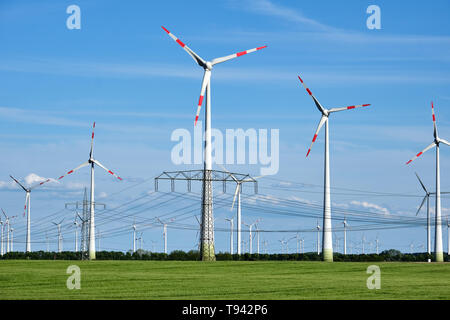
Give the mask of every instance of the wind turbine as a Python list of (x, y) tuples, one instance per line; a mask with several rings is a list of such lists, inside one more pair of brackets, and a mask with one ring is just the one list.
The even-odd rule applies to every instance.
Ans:
[(343, 225), (344, 227), (344, 255), (348, 254), (347, 253), (347, 234), (346, 236), (347, 228), (348, 224), (346, 218), (344, 217)]
[(136, 226), (135, 221), (134, 219), (132, 227), (133, 233), (133, 253), (136, 252)]
[(313, 100), (316, 106), (322, 115), (319, 123), (307, 153), (307, 158), (322, 126), (325, 124), (325, 155), (324, 160), (325, 164), (324, 173), (324, 195), (323, 218), (323, 249), (322, 249), (324, 261), (333, 261), (332, 235), (331, 212), (330, 187), (329, 149), (329, 137), (328, 118), (331, 113), (363, 107), (369, 106), (371, 104), (355, 105), (338, 108), (325, 109), (320, 103), (305, 84), (302, 79), (298, 76), (299, 80)]
[(62, 223), (64, 219), (63, 219), (58, 223), (52, 222), (53, 224), (57, 226), (58, 234), (58, 252), (61, 253), (62, 251), (62, 242), (61, 227), (61, 223)]
[(11, 235), (11, 239), (10, 242), (11, 240), (10, 246), (11, 252), (14, 252), (13, 247), (14, 238), (13, 231), (14, 233), (14, 228), (11, 227), (10, 230)]
[(3, 226), (4, 222), (1, 220), (1, 216), (0, 218), (0, 222), (1, 234), (1, 240), (0, 251), (0, 255), (3, 256), (4, 254), (4, 235), (3, 237), (4, 229), (4, 224)]
[(428, 146), (423, 150), (416, 155), (405, 164), (411, 163), (414, 160), (433, 147), (436, 147), (436, 195), (435, 230), (435, 258), (436, 262), (443, 262), (443, 255), (442, 232), (441, 209), (441, 202), (440, 179), (440, 163), (439, 150), (440, 142), (450, 146), (450, 142), (440, 138), (439, 139), (433, 102), (431, 102), (432, 113), (432, 117), (434, 130), (433, 134), (434, 136), (434, 141)]
[(211, 178), (212, 162), (211, 133), (211, 85), (210, 81), (212, 68), (215, 65), (252, 52), (265, 48), (266, 46), (259, 47), (208, 61), (206, 61), (193, 51), (184, 43), (163, 26), (164, 31), (186, 51), (194, 60), (198, 65), (204, 69), (204, 73), (201, 87), (201, 91), (196, 114), (194, 125), (196, 125), (204, 98), (206, 91), (205, 118), (205, 136), (204, 159), (204, 172), (202, 194), (202, 217), (201, 252), (202, 260), (215, 260), (214, 239), (213, 207), (212, 206), (213, 194)]
[(50, 179), (48, 179), (28, 188), (24, 187), (20, 182), (11, 175), (10, 174), (11, 179), (13, 179), (26, 193), (24, 209), (24, 217), (26, 213), (27, 215), (27, 224), (26, 245), (26, 252), (31, 252), (30, 226), (31, 222), (30, 211), (31, 200), (30, 198), (32, 189), (33, 189), (44, 184), (45, 183), (50, 181)]
[(96, 165), (100, 167), (112, 175), (120, 180), (123, 179), (109, 169), (108, 169), (97, 160), (95, 160), (93, 152), (94, 148), (94, 135), (95, 123), (94, 121), (91, 139), (91, 146), (88, 160), (77, 167), (69, 171), (64, 175), (61, 176), (57, 179), (59, 180), (79, 169), (86, 166), (91, 165), (90, 194), (90, 216), (89, 239), (89, 259), (93, 260), (96, 258), (95, 239), (95, 213), (94, 190), (95, 185), (94, 176), (94, 166)]
[[(287, 241), (284, 239), (280, 240), (278, 240), (281, 244), (282, 249), (281, 252), (282, 254), (283, 252), (283, 246), (286, 245), (287, 245)], [(286, 251), (286, 255), (287, 253), (287, 248), (285, 249)]]
[(225, 220), (230, 222), (230, 254), (233, 255), (233, 226), (234, 218), (229, 218), (231, 219), (225, 218)]
[(320, 232), (321, 228), (319, 224), (319, 222), (317, 219), (317, 227), (316, 225), (317, 233), (317, 254), (320, 255)]
[(447, 249), (448, 253), (447, 253), (450, 257), (450, 223), (447, 215), (447, 239), (448, 241), (447, 245)]
[(76, 212), (75, 219), (74, 218), (74, 223), (73, 223), (75, 227), (75, 252), (78, 252), (78, 232), (79, 222), (77, 220), (78, 212)]
[(11, 219), (18, 217), (16, 216), (18, 215), (14, 216), (8, 217), (3, 209), (1, 209), (2, 212), (5, 217), (5, 222), (7, 239), (6, 248), (6, 253), (12, 251), (10, 239), (10, 233), (11, 223)]
[[(162, 221), (157, 217), (156, 219), (163, 225), (163, 232), (164, 248), (164, 253), (167, 254), (167, 223)], [(173, 217), (170, 221), (170, 222), (174, 221), (174, 219)]]
[(259, 176), (252, 179), (244, 179), (240, 180), (223, 166), (219, 165), (224, 171), (226, 171), (235, 182), (236, 184), (235, 192), (233, 198), (232, 205), (230, 209), (230, 211), (232, 211), (237, 199), (237, 254), (240, 255), (241, 253), (241, 228), (242, 224), (241, 213), (241, 201), (242, 183), (249, 182), (254, 182), (258, 179), (263, 177), (264, 176)]
[(254, 223), (250, 224), (243, 223), (248, 227), (249, 227), (249, 253), (252, 254), (252, 230), (253, 226), (254, 226), (262, 219), (257, 219)]

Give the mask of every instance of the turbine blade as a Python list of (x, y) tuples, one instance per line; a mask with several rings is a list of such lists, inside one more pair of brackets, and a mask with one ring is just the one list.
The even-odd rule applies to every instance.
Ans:
[(308, 93), (312, 98), (315, 104), (319, 111), (323, 114), (325, 114), (325, 109), (319, 102), (315, 97), (310, 90), (303, 81), (300, 77), (299, 75), (298, 77), (301, 83)]
[(439, 142), (441, 142), (449, 146), (450, 146), (450, 142), (447, 141), (447, 140), (439, 138)]
[(427, 196), (426, 195), (423, 199), (423, 200), (416, 213), (416, 217), (418, 215), (422, 207), (426, 200)]
[(436, 118), (435, 115), (433, 102), (431, 102), (432, 114), (433, 125), (434, 133), (434, 137), (437, 137), (438, 135), (436, 122)]
[(169, 36), (181, 46), (194, 60), (199, 65), (203, 67), (207, 64), (206, 63), (204, 59), (203, 59), (178, 38), (163, 26), (160, 26), (164, 29), (163, 30), (167, 32)]
[(102, 168), (106, 171), (120, 180), (122, 180), (122, 178), (110, 170), (108, 169), (104, 166), (98, 161), (97, 160), (93, 160), (93, 162)]
[(232, 211), (234, 207), (234, 204), (236, 200), (236, 198), (238, 194), (240, 188), (240, 184), (238, 183), (236, 186), (236, 187), (233, 199), (232, 205), (230, 211)]
[(57, 180), (59, 180), (68, 175), (71, 174), (75, 171), (85, 166), (89, 165), (89, 161), (85, 162), (80, 165), (74, 169), (73, 169), (69, 171), (65, 174), (59, 177)]
[(407, 164), (411, 163), (414, 160), (420, 156), (424, 153), (431, 148), (437, 144), (434, 142), (432, 143), (423, 150), (420, 152), (406, 163)]
[(28, 190), (16, 179), (11, 175), (10, 176), (20, 187), (22, 187), (23, 190), (26, 191)]
[(94, 134), (95, 126), (95, 122), (94, 121), (93, 126), (91, 138), (91, 144), (90, 153), (90, 157), (91, 159), (93, 154), (93, 150)]
[(203, 104), (204, 96), (206, 88), (209, 83), (211, 75), (211, 71), (207, 70), (205, 70), (201, 88), (201, 92), (197, 108), (197, 109), (194, 126), (197, 123), (202, 104)]
[(46, 180), (39, 183), (29, 188), (29, 190), (31, 190), (46, 183), (50, 181), (52, 179), (46, 179)]
[(23, 216), (25, 217), (27, 211), (27, 207), (30, 195), (29, 191), (28, 193), (27, 191), (26, 195), (24, 209)]
[(356, 105), (350, 106), (339, 108), (332, 108), (328, 111), (331, 113), (331, 112), (335, 112), (347, 110), (353, 109), (357, 108), (370, 106), (370, 104), (365, 104), (361, 105)]
[(235, 176), (222, 165), (220, 164), (218, 164), (222, 169), (230, 175), (235, 182), (239, 182), (238, 181)]
[(247, 50), (233, 54), (218, 58), (216, 58), (211, 61), (212, 65), (218, 64), (235, 58), (239, 57), (243, 55), (257, 51), (267, 47), (268, 46), (261, 46), (263, 47), (259, 47)]
[(417, 178), (418, 178), (419, 181), (422, 187), (427, 194), (428, 194), (428, 192), (426, 188), (420, 178), (417, 173), (415, 173)]
[(322, 115), (322, 116), (319, 123), (316, 131), (313, 138), (307, 153), (306, 157), (308, 157), (309, 154), (313, 145), (317, 138), (319, 132), (324, 123), (326, 122), (328, 118), (326, 116)]

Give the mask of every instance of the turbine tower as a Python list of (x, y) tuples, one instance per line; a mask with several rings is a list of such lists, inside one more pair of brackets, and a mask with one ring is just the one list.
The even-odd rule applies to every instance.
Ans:
[[(167, 254), (167, 222), (165, 222), (161, 221), (158, 217), (156, 218), (163, 226), (163, 233), (164, 249), (164, 253)], [(174, 219), (173, 217), (170, 221), (170, 222), (174, 221)]]
[(133, 234), (133, 253), (137, 252), (136, 251), (136, 228), (135, 219), (132, 226)]
[(225, 218), (225, 220), (230, 222), (230, 254), (233, 255), (233, 226), (234, 218), (229, 218), (231, 219)]
[(79, 223), (77, 220), (78, 212), (76, 212), (75, 219), (74, 218), (75, 235), (75, 252), (78, 252), (78, 228), (80, 224)]
[(436, 195), (435, 230), (435, 262), (443, 262), (443, 254), (442, 231), (441, 208), (440, 174), (440, 163), (439, 150), (440, 142), (450, 146), (450, 142), (447, 141), (441, 138), (439, 138), (437, 128), (433, 102), (431, 102), (432, 113), (432, 117), (434, 130), (433, 134), (434, 136), (434, 141), (428, 146), (407, 162), (406, 164), (410, 163), (425, 152), (433, 147), (436, 147)]
[(94, 159), (93, 148), (94, 150), (94, 137), (95, 121), (93, 127), (91, 138), (91, 146), (88, 160), (80, 165), (74, 169), (69, 171), (64, 175), (61, 176), (57, 179), (59, 180), (79, 169), (86, 166), (91, 165), (90, 194), (90, 217), (89, 221), (90, 225), (89, 230), (89, 259), (93, 260), (96, 258), (95, 239), (95, 209), (94, 190), (95, 186), (94, 175), (94, 169), (95, 165), (100, 167), (112, 175), (120, 180), (123, 179), (109, 169), (108, 169), (97, 160)]
[(319, 224), (319, 222), (317, 219), (317, 227), (316, 225), (317, 233), (317, 254), (320, 255), (320, 232), (321, 228)]
[(11, 227), (10, 230), (11, 236), (11, 238), (10, 242), (11, 240), (10, 247), (12, 253), (14, 251), (13, 248), (14, 237), (13, 232), (14, 232), (14, 228)]
[(58, 234), (58, 253), (61, 253), (62, 251), (62, 239), (61, 230), (60, 226), (61, 228), (61, 223), (62, 223), (64, 219), (63, 219), (58, 223), (52, 222), (53, 224), (57, 226)]
[(347, 253), (347, 236), (346, 231), (347, 233), (347, 228), (348, 224), (346, 218), (344, 217), (343, 225), (344, 227), (344, 255), (348, 254)]
[(10, 174), (11, 179), (13, 179), (26, 193), (24, 209), (24, 216), (27, 215), (27, 223), (26, 244), (26, 252), (31, 252), (30, 226), (31, 222), (30, 211), (31, 200), (30, 198), (32, 189), (33, 189), (38, 186), (40, 186), (49, 181), (51, 180), (49, 179), (48, 179), (28, 188), (26, 188), (16, 179), (11, 175)]
[(4, 231), (4, 223), (1, 219), (1, 216), (0, 218), (0, 222), (1, 236), (0, 253), (1, 256), (5, 255), (4, 254), (4, 239), (3, 235)]
[(307, 158), (322, 126), (325, 124), (325, 155), (324, 160), (325, 164), (324, 171), (324, 195), (323, 218), (323, 249), (322, 249), (324, 261), (333, 261), (332, 235), (331, 212), (330, 187), (329, 149), (329, 137), (328, 118), (331, 113), (363, 107), (369, 106), (371, 104), (355, 105), (338, 108), (325, 109), (320, 103), (305, 84), (302, 79), (298, 76), (299, 80), (313, 100), (316, 106), (322, 115), (318, 126), (306, 155)]
[(257, 219), (254, 223), (250, 224), (243, 223), (248, 227), (249, 227), (249, 253), (252, 254), (252, 230), (253, 226), (255, 226), (260, 220), (261, 219)]
[(265, 48), (266, 46), (259, 47), (208, 61), (206, 61), (193, 51), (184, 43), (164, 27), (162, 27), (172, 39), (178, 43), (194, 60), (198, 65), (204, 69), (204, 72), (200, 95), (194, 125), (196, 125), (204, 98), (206, 92), (205, 119), (205, 134), (204, 157), (204, 169), (202, 195), (202, 220), (201, 243), (201, 254), (202, 260), (211, 261), (215, 260), (214, 237), (213, 206), (213, 194), (211, 176), (212, 165), (211, 132), (211, 86), (210, 82), (212, 69), (215, 65), (252, 52)]

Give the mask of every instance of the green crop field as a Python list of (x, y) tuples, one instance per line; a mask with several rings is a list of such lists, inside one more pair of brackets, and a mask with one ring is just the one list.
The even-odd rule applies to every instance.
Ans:
[[(450, 299), (450, 263), (340, 263), (277, 261), (272, 262), (262, 261), (219, 261), (210, 263), (187, 261), (86, 261), (2, 260), (0, 264), (0, 299)], [(370, 275), (366, 273), (367, 266), (377, 264), (381, 270), (381, 290), (367, 290), (366, 281)], [(68, 290), (65, 284), (70, 275), (65, 272), (69, 265), (78, 265), (81, 270), (81, 289)]]

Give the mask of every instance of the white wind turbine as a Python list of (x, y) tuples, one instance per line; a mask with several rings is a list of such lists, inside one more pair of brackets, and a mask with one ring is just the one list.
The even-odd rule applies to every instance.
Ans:
[(24, 216), (27, 215), (27, 223), (26, 244), (26, 252), (31, 252), (31, 246), (30, 231), (31, 225), (30, 227), (31, 221), (30, 213), (31, 201), (31, 191), (35, 188), (44, 184), (45, 183), (50, 181), (50, 179), (48, 179), (28, 188), (24, 187), (20, 182), (11, 175), (10, 174), (11, 179), (13, 179), (26, 193), (25, 203), (24, 208)]
[(7, 240), (6, 245), (6, 253), (10, 252), (12, 250), (11, 245), (10, 239), (11, 219), (18, 217), (16, 216), (18, 215), (14, 216), (8, 217), (3, 209), (1, 209), (2, 212), (5, 217), (5, 223)]
[(306, 155), (307, 158), (322, 126), (325, 124), (325, 152), (324, 184), (324, 195), (323, 218), (323, 238), (322, 249), (324, 261), (333, 261), (332, 235), (331, 212), (330, 187), (329, 149), (329, 137), (328, 118), (331, 113), (363, 107), (369, 106), (371, 104), (355, 105), (338, 108), (325, 109), (320, 103), (305, 84), (299, 75), (298, 78), (308, 93), (312, 98), (316, 106), (322, 115), (318, 126)]
[(225, 220), (230, 222), (230, 254), (233, 255), (233, 232), (234, 218), (229, 218), (231, 219), (225, 218)]
[(77, 220), (78, 212), (77, 211), (75, 217), (74, 222), (74, 224), (73, 222), (75, 229), (75, 252), (78, 252), (78, 228), (80, 224), (79, 223)]
[[(155, 219), (163, 225), (163, 231), (164, 249), (164, 253), (167, 254), (167, 224), (169, 223), (161, 221), (157, 216)], [(174, 218), (172, 218), (169, 222), (175, 221), (174, 220)]]
[(347, 253), (347, 228), (348, 224), (346, 218), (344, 217), (343, 225), (344, 227), (344, 255), (348, 254)]
[(61, 227), (61, 223), (62, 223), (64, 219), (63, 219), (58, 223), (52, 222), (53, 224), (57, 226), (58, 234), (58, 252), (61, 253), (62, 251), (62, 242)]
[(214, 233), (213, 210), (212, 204), (213, 194), (211, 178), (212, 162), (211, 131), (211, 85), (210, 81), (211, 77), (211, 71), (215, 65), (258, 50), (265, 48), (266, 46), (259, 47), (234, 54), (207, 61), (202, 58), (168, 30), (162, 26), (165, 32), (185, 50), (194, 60), (198, 65), (204, 69), (204, 73), (201, 87), (201, 91), (196, 114), (194, 125), (197, 123), (206, 91), (205, 120), (205, 136), (204, 159), (204, 173), (202, 193), (202, 223), (201, 246), (201, 254), (202, 260), (215, 260), (214, 241)]
[(4, 228), (3, 224), (4, 224), (0, 216), (0, 220), (1, 236), (1, 240), (0, 251), (0, 255), (3, 256), (4, 252), (4, 248), (3, 241), (4, 237), (3, 236)]
[(90, 221), (89, 232), (89, 259), (93, 260), (96, 258), (95, 239), (95, 208), (94, 191), (95, 187), (94, 170), (94, 166), (96, 165), (100, 167), (112, 175), (120, 180), (123, 179), (109, 169), (108, 169), (97, 160), (94, 159), (93, 148), (94, 150), (94, 135), (95, 123), (94, 121), (91, 139), (91, 146), (88, 160), (80, 165), (74, 169), (69, 171), (64, 175), (61, 176), (57, 179), (59, 180), (68, 175), (81, 168), (89, 165), (91, 166), (90, 193), (90, 216), (89, 223)]
[(261, 219), (257, 219), (254, 223), (250, 224), (243, 223), (248, 227), (249, 227), (249, 253), (252, 254), (252, 230), (253, 226), (255, 226), (260, 220), (261, 222)]
[(317, 219), (317, 227), (316, 225), (317, 233), (317, 254), (320, 255), (320, 232), (321, 228), (319, 224), (319, 222)]
[(435, 217), (435, 262), (443, 262), (443, 254), (442, 231), (441, 208), (440, 174), (440, 163), (439, 150), (440, 142), (450, 146), (450, 142), (447, 141), (441, 138), (439, 138), (437, 129), (436, 120), (434, 109), (433, 102), (431, 102), (432, 113), (432, 117), (434, 130), (433, 134), (434, 136), (434, 141), (428, 146), (423, 150), (416, 155), (405, 164), (411, 163), (414, 160), (433, 147), (436, 147), (436, 194)]
[[(431, 255), (431, 226), (430, 207), (430, 203), (429, 199), (431, 195), (435, 195), (437, 193), (433, 192), (429, 192), (422, 181), (421, 180), (417, 173), (415, 173), (417, 178), (418, 179), (421, 186), (425, 192), (425, 195), (416, 213), (416, 217), (418, 215), (425, 201), (427, 202), (427, 253)], [(450, 194), (450, 192), (441, 192), (441, 194)]]
[(133, 253), (136, 252), (136, 228), (137, 228), (135, 223), (135, 219), (133, 222), (132, 228), (133, 232)]

